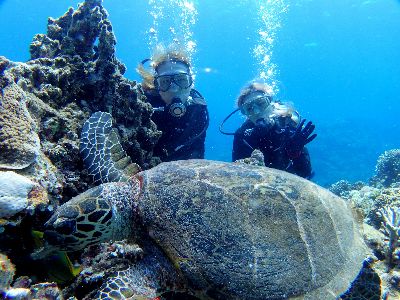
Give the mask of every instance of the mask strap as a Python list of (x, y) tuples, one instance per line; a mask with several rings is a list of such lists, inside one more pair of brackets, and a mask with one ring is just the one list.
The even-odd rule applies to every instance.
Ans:
[(228, 135), (234, 135), (235, 133), (230, 132), (226, 132), (223, 130), (223, 126), (228, 119), (234, 114), (240, 110), (240, 108), (238, 108), (236, 109), (227, 116), (222, 122), (219, 127), (219, 131), (223, 134)]
[(143, 60), (142, 59), (141, 64), (144, 66), (147, 62), (151, 62), (151, 59), (149, 58), (147, 58)]

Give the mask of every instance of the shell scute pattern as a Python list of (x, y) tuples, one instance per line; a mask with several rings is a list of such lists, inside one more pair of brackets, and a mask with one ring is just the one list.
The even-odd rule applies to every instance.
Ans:
[(66, 217), (71, 218), (76, 218), (79, 214), (79, 209), (77, 207), (73, 206), (70, 206), (66, 207), (63, 211), (63, 213)]
[[(84, 227), (77, 226), (79, 234), (86, 235), (84, 242), (90, 244), (102, 240), (106, 237), (135, 239), (134, 235), (157, 245), (183, 278), (188, 282), (191, 289), (201, 290), (207, 295), (217, 295), (221, 299), (281, 299), (307, 295), (306, 299), (334, 299), (323, 297), (328, 294), (338, 296), (347, 289), (349, 284), (357, 275), (366, 253), (357, 224), (349, 208), (343, 200), (300, 177), (273, 169), (202, 160), (190, 160), (164, 163), (136, 175), (126, 182), (110, 183), (102, 185), (92, 193), (97, 195), (95, 212), (89, 209), (93, 203), (85, 205), (79, 209)], [(113, 294), (122, 296), (122, 286), (110, 277), (106, 287), (101, 289), (105, 299)], [(92, 198), (88, 192), (83, 198), (75, 197), (68, 206), (75, 206)], [(102, 205), (108, 206), (101, 215), (93, 215), (93, 220), (89, 221), (89, 216), (99, 210)], [(121, 274), (116, 277), (134, 278), (132, 274)], [(64, 223), (63, 216), (58, 213), (57, 220)], [(77, 235), (71, 234), (68, 239), (80, 239)], [(131, 281), (123, 285), (133, 286), (138, 284)], [(95, 226), (87, 233), (88, 224)], [(104, 222), (112, 212), (112, 218)], [(91, 213), (84, 216), (85, 209)], [(135, 280), (143, 277), (134, 275)]]
[(97, 201), (93, 201), (93, 198), (85, 200), (82, 202), (81, 202), (79, 206), (81, 210), (81, 214), (86, 214), (84, 215), (91, 213), (97, 209)]
[[(93, 223), (101, 222), (103, 223), (107, 222), (107, 219), (102, 219), (102, 218), (107, 212), (103, 210), (97, 210), (99, 211), (95, 211), (88, 215), (88, 220)], [(98, 207), (100, 207), (100, 204), (98, 204)]]
[[(349, 251), (358, 245), (353, 240), (362, 240), (352, 232), (357, 230), (351, 213), (342, 200), (327, 192), (323, 192), (312, 183), (299, 177), (275, 170), (258, 167), (239, 166), (225, 163), (192, 160), (183, 162), (174, 162), (160, 165), (147, 171), (143, 189), (145, 202), (139, 204), (146, 225), (151, 228), (152, 236), (165, 251), (172, 261), (177, 262), (185, 276), (192, 277), (195, 282), (212, 282), (216, 285), (223, 285), (231, 293), (241, 297), (247, 297), (242, 291), (254, 291), (259, 288), (258, 294), (276, 298), (305, 294), (324, 286), (329, 286), (333, 278), (337, 279), (344, 271), (355, 278), (361, 264), (350, 270), (343, 271), (343, 262), (354, 259), (345, 250)], [(161, 180), (173, 171), (175, 184), (171, 185), (169, 180)], [(196, 276), (183, 270), (197, 270)], [(342, 232), (347, 236), (343, 240)], [(224, 269), (224, 277), (220, 274)], [(366, 249), (360, 246), (362, 252)]]

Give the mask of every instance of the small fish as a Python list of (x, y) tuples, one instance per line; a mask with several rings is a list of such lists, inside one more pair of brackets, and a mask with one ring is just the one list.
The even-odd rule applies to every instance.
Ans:
[(59, 284), (64, 284), (74, 279), (82, 271), (82, 267), (78, 265), (74, 265), (71, 261), (68, 255), (65, 251), (53, 251), (46, 249), (44, 251), (44, 242), (43, 237), (44, 233), (40, 231), (32, 230), (32, 236), (35, 247), (39, 249), (40, 255), (33, 255), (33, 257), (39, 257), (40, 264), (43, 264), (43, 268), (46, 270), (45, 272), (49, 280), (57, 282)]

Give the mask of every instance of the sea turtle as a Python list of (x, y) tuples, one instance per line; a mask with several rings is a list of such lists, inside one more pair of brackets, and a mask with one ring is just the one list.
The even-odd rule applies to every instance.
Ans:
[[(50, 245), (71, 251), (108, 240), (118, 240), (129, 237), (148, 244), (159, 252), (154, 257), (164, 257), (161, 268), (177, 272), (171, 278), (179, 281), (178, 285), (205, 299), (335, 299), (347, 289), (360, 270), (367, 251), (360, 234), (358, 221), (346, 202), (325, 189), (305, 179), (283, 171), (259, 166), (204, 160), (189, 160), (162, 163), (151, 169), (140, 172), (121, 182), (104, 183), (81, 194), (59, 207), (46, 224), (45, 238)], [(105, 159), (110, 169), (112, 147), (108, 139), (110, 132), (110, 115), (104, 113), (91, 117), (84, 127), (82, 138), (85, 161), (98, 166), (91, 171), (100, 179), (107, 181), (105, 174), (99, 175)], [(141, 299), (148, 297), (144, 289), (137, 288), (138, 282), (131, 279), (131, 269), (117, 274), (106, 282), (97, 296), (103, 299), (115, 297)], [(135, 273), (147, 275), (143, 283), (148, 284), (152, 267), (148, 266), (146, 271)], [(121, 176), (112, 176), (116, 181)]]

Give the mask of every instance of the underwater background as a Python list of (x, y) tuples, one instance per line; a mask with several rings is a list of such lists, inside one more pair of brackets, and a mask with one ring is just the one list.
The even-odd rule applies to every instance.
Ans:
[[(206, 142), (206, 158), (227, 161), (231, 160), (232, 137), (219, 134), (218, 125), (235, 107), (235, 100), (242, 86), (251, 79), (265, 75), (274, 86), (277, 93), (276, 98), (285, 101), (292, 101), (302, 116), (316, 124), (317, 138), (308, 145), (315, 174), (313, 181), (325, 186), (341, 179), (352, 181), (367, 180), (372, 176), (378, 156), (386, 150), (400, 148), (400, 66), (400, 0), (343, 0), (337, 1), (319, 0), (285, 1), (203, 0), (195, 1), (159, 0), (104, 0), (103, 4), (109, 15), (117, 41), (117, 58), (127, 66), (126, 78), (140, 80), (134, 69), (140, 61), (150, 56), (152, 47), (158, 42), (170, 43), (173, 38), (178, 38), (193, 47), (193, 58), (196, 75), (195, 86), (207, 100), (211, 119)], [(36, 33), (46, 33), (47, 17), (59, 18), (69, 6), (76, 8), (80, 1), (64, 0), (0, 0), (0, 12), (1, 32), (0, 55), (14, 61), (27, 61), (29, 57), (29, 44)], [(225, 129), (233, 132), (245, 119), (236, 115), (226, 123)]]

